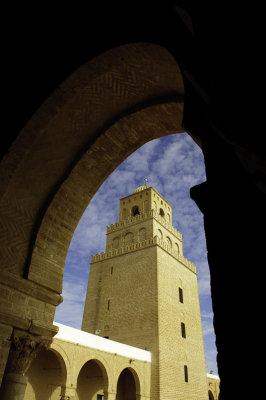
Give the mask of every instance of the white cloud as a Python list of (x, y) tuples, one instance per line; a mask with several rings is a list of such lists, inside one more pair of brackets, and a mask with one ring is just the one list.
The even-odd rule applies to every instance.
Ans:
[(67, 275), (63, 285), (63, 292), (64, 302), (57, 307), (55, 321), (71, 326), (78, 329), (81, 329), (81, 325), (84, 305), (86, 293), (87, 282), (78, 279), (74, 282), (71, 280), (73, 279), (72, 275)]

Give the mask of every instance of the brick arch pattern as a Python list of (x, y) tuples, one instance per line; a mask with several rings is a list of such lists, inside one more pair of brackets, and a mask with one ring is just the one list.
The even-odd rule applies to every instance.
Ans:
[[(129, 370), (132, 374), (133, 375), (136, 387), (136, 395), (139, 396), (143, 395), (143, 389), (141, 383), (141, 377), (140, 372), (136, 367), (128, 366), (127, 367), (119, 370), (119, 372), (116, 377), (116, 383), (117, 383), (121, 374), (125, 369)], [(143, 382), (142, 383), (143, 385)]]
[[(133, 43), (110, 50), (82, 66), (65, 81), (58, 88), (44, 103), (24, 128), (1, 163), (0, 170), (1, 187), (0, 198), (1, 215), (0, 220), (6, 234), (0, 238), (0, 252), (3, 262), (1, 267), (6, 273), (26, 279), (42, 289), (44, 299), (50, 302), (51, 292), (61, 293), (65, 258), (74, 231), (82, 215), (90, 200), (107, 177), (125, 158), (142, 145), (152, 139), (174, 133), (182, 132), (183, 104), (184, 87), (181, 73), (172, 55), (163, 47), (147, 43)], [(52, 321), (57, 299), (45, 311), (49, 312), (49, 320), (39, 321), (45, 329), (52, 329)], [(29, 291), (26, 285), (22, 290)], [(39, 311), (38, 318), (42, 318)]]
[[(75, 228), (90, 200), (106, 178), (128, 155), (149, 140), (182, 130), (181, 126), (183, 105), (182, 100), (183, 85), (177, 65), (168, 52), (158, 46), (144, 45), (115, 49), (116, 57), (120, 56), (119, 67), (113, 62), (117, 69), (122, 68), (122, 72), (105, 71), (100, 80), (98, 89), (95, 88), (94, 104), (86, 104), (85, 111), (88, 120), (77, 127), (81, 112), (79, 108), (77, 114), (68, 108), (68, 113), (72, 114), (68, 125), (75, 129), (83, 130), (84, 139), (86, 150), (73, 167), (58, 189), (50, 203), (41, 222), (35, 240), (29, 270), (28, 278), (57, 292), (61, 292), (65, 257)], [(105, 104), (110, 102), (117, 103), (122, 110), (127, 102), (127, 111), (133, 107), (141, 109), (120, 118), (105, 130), (107, 123)], [(77, 95), (78, 99), (72, 100), (71, 107), (80, 107), (74, 101), (79, 101), (83, 107), (84, 92), (90, 97), (94, 85), (90, 83), (89, 89), (81, 88), (82, 94)], [(97, 139), (88, 145), (88, 135), (94, 136), (98, 135)], [(141, 108), (148, 99), (155, 104)], [(124, 64), (120, 68), (122, 56), (125, 51)], [(147, 56), (150, 60), (148, 70), (146, 72)], [(56, 123), (62, 123), (65, 112)], [(109, 111), (109, 120), (113, 116), (114, 110)], [(145, 76), (138, 77), (141, 71), (145, 71)], [(59, 125), (56, 131), (62, 131), (63, 127)], [(115, 58), (108, 53), (105, 57)], [(92, 121), (88, 118), (87, 114), (92, 115)], [(98, 107), (102, 109), (97, 116)], [(96, 129), (95, 117), (98, 124)]]

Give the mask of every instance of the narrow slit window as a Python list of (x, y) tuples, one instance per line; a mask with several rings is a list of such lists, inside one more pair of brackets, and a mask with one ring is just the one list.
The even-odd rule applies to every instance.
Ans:
[(110, 310), (110, 300), (108, 300), (107, 309)]
[(182, 304), (183, 302), (183, 289), (179, 287), (179, 300)]
[(185, 382), (188, 382), (188, 369), (187, 365), (184, 365), (184, 376)]
[(113, 272), (113, 266), (111, 266), (111, 272), (110, 270), (112, 276)]
[(182, 321), (181, 324), (181, 333), (183, 338), (186, 338), (186, 330), (185, 325)]

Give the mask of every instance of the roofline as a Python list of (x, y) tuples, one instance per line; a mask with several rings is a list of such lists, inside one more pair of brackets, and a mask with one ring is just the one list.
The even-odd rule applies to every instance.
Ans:
[(74, 328), (58, 323), (54, 322), (54, 326), (55, 325), (59, 327), (59, 331), (53, 338), (65, 340), (70, 342), (80, 344), (92, 348), (119, 355), (130, 358), (132, 358), (143, 361), (151, 362), (151, 352), (131, 346), (108, 339)]
[(213, 379), (220, 380), (219, 376), (217, 375), (212, 374), (208, 373), (207, 372), (207, 377)]

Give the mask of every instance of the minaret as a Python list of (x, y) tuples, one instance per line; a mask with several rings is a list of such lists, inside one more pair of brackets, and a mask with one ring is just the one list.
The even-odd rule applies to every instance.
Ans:
[(91, 265), (82, 325), (82, 329), (91, 333), (95, 333), (107, 338), (147, 350), (152, 351), (152, 376), (151, 399), (165, 399), (207, 400), (206, 371), (196, 272), (196, 267), (183, 256), (182, 247), (182, 236), (172, 225), (172, 207), (154, 188), (147, 186), (145, 180), (145, 185), (138, 188), (130, 195), (120, 199), (119, 221), (107, 227), (106, 251), (91, 257)]

